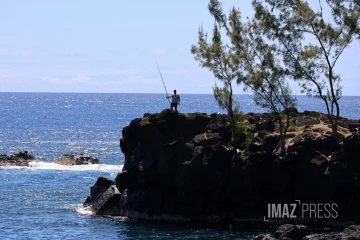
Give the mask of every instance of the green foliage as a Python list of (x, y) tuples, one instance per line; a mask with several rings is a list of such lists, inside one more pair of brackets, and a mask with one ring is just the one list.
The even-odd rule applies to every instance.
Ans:
[(326, 2), (329, 6), (331, 9), (332, 14), (333, 18), (337, 25), (341, 25), (345, 26), (356, 34), (358, 39), (360, 39), (360, 28), (359, 24), (360, 6), (360, 1), (358, 0), (349, 0), (345, 1), (341, 0), (326, 0)]
[(243, 148), (247, 146), (251, 143), (254, 136), (253, 129), (254, 131), (254, 127), (251, 125), (246, 125), (240, 118), (237, 122), (236, 120), (235, 129), (235, 133), (234, 137), (232, 141), (233, 145), (239, 146)]
[(216, 78), (224, 83), (226, 88), (230, 88), (232, 79), (233, 81), (237, 76), (238, 63), (236, 62), (236, 58), (233, 57), (234, 53), (222, 43), (221, 34), (216, 23), (213, 30), (212, 41), (208, 43), (207, 34), (201, 26), (198, 33), (198, 44), (191, 47), (191, 52), (194, 56), (195, 60), (199, 62), (200, 66), (207, 68), (213, 73)]
[[(331, 123), (334, 135), (337, 134), (338, 119), (340, 114), (340, 108), (338, 102), (341, 96), (342, 90), (340, 74), (336, 72), (336, 63), (343, 52), (349, 45), (355, 36), (359, 36), (359, 31), (360, 7), (359, 0), (342, 1), (338, 0), (319, 0), (317, 4), (317, 8), (312, 8), (306, 0), (253, 0), (253, 5), (255, 9), (255, 21), (260, 27), (261, 32), (271, 41), (279, 46), (278, 52), (282, 57), (288, 74), (292, 76), (295, 80), (299, 81), (303, 93), (321, 98), (325, 103), (329, 119)], [(334, 107), (336, 110), (336, 117), (334, 121), (331, 117)], [(326, 14), (326, 10), (331, 13), (332, 19)]]
[(194, 56), (195, 60), (199, 61), (201, 67), (208, 68), (213, 73), (216, 78), (222, 82), (223, 86), (219, 87), (216, 83), (213, 88), (214, 96), (220, 107), (228, 112), (231, 121), (232, 137), (235, 135), (235, 125), (234, 108), (237, 104), (233, 97), (232, 81), (235, 80), (238, 74), (239, 63), (233, 51), (222, 42), (221, 35), (217, 24), (215, 22), (211, 42), (208, 42), (207, 35), (201, 26), (198, 33), (198, 44), (191, 47), (191, 52)]
[[(286, 109), (294, 107), (296, 103), (295, 99), (291, 95), (291, 90), (286, 80), (290, 75), (283, 61), (279, 56), (279, 45), (266, 37), (262, 28), (263, 26), (255, 19), (249, 20), (244, 23), (241, 19), (241, 15), (239, 9), (232, 8), (228, 17), (222, 12), (221, 3), (217, 0), (211, 0), (209, 4), (209, 11), (214, 17), (216, 23), (224, 30), (230, 41), (229, 48), (234, 54), (232, 55), (238, 65), (237, 74), (237, 83), (244, 83), (245, 89), (250, 90), (254, 93), (254, 100), (256, 104), (271, 111), (276, 115), (280, 125), (280, 136), (282, 143), (282, 154), (285, 154), (285, 139), (288, 122), (284, 125), (279, 114)], [(240, 125), (234, 129), (234, 139), (237, 138), (236, 134), (237, 128), (241, 130), (244, 128)]]
[(232, 104), (230, 104), (229, 99), (233, 97), (230, 96), (231, 92), (229, 90), (229, 86), (228, 88), (225, 83), (224, 85), (226, 85), (222, 87), (218, 87), (218, 86), (215, 82), (215, 86), (213, 87), (213, 91), (214, 97), (218, 103), (218, 104), (221, 108), (227, 110), (229, 113), (230, 111), (229, 110)]

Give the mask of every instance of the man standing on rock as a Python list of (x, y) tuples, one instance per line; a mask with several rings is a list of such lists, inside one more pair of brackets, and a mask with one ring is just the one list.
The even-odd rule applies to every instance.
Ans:
[(176, 112), (177, 112), (177, 106), (180, 105), (180, 95), (178, 94), (177, 93), (175, 89), (174, 92), (172, 95), (165, 97), (168, 98), (172, 98), (171, 104), (170, 106), (172, 111), (173, 111), (173, 107), (174, 107)]

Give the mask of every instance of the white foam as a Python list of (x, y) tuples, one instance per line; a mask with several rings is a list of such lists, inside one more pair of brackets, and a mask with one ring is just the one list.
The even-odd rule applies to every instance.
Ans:
[(85, 215), (94, 215), (94, 211), (93, 213), (90, 209), (90, 207), (87, 207), (79, 206), (75, 208), (75, 209), (78, 214)]
[(75, 210), (78, 214), (85, 215), (94, 215), (94, 211), (93, 213), (88, 205), (88, 207), (83, 207), (83, 205), (81, 204), (66, 204), (63, 206), (66, 210), (67, 209)]
[(123, 165), (117, 165), (99, 164), (77, 165), (67, 166), (54, 163), (45, 162), (39, 161), (31, 161), (30, 163), (29, 161), (29, 166), (1, 166), (0, 169), (20, 169), (41, 170), (53, 170), (74, 171), (98, 171), (107, 172), (118, 171), (122, 171)]
[(121, 216), (111, 216), (111, 218), (117, 221), (124, 222), (130, 220), (129, 218)]

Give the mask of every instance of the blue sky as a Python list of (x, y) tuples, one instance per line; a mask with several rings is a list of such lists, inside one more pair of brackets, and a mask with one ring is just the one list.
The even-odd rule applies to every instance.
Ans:
[[(210, 33), (214, 22), (207, 9), (208, 0), (185, 1), (167, 1), (163, 0), (145, 1), (115, 1), (76, 0), (50, 1), (45, 0), (23, 1), (0, 0), (0, 92), (112, 92), (163, 93), (164, 89), (152, 53), (155, 54), (168, 90), (177, 89), (179, 93), (211, 93), (215, 79), (207, 69), (201, 69), (190, 52), (191, 45), (197, 43), (197, 34), (200, 24)], [(360, 63), (356, 60), (360, 55), (360, 41), (356, 41), (345, 51), (338, 64), (338, 68), (343, 80), (343, 95), (359, 95), (360, 84), (359, 77)], [(252, 16), (251, 0), (223, 0), (225, 12), (233, 5), (240, 7), (243, 16)], [(235, 93), (243, 93), (239, 86)], [(299, 87), (294, 93), (300, 94)]]

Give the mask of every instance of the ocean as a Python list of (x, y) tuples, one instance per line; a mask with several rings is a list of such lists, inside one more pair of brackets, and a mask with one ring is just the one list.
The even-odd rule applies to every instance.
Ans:
[[(124, 157), (119, 148), (122, 128), (128, 125), (132, 119), (142, 117), (144, 113), (152, 113), (159, 112), (169, 106), (164, 94), (122, 94), (80, 93), (0, 93), (0, 154), (10, 154), (23, 150), (31, 151), (38, 161), (32, 162), (30, 167), (0, 167), (0, 239), (7, 239), (203, 239), (251, 239), (256, 235), (270, 230), (261, 226), (245, 226), (239, 230), (232, 230), (227, 226), (200, 226), (165, 224), (138, 221), (118, 220), (90, 215), (90, 211), (81, 206), (89, 194), (89, 190), (99, 176), (114, 178), (122, 168)], [(217, 105), (212, 95), (181, 94), (181, 105), (177, 108), (181, 112), (201, 112), (205, 113), (224, 112)], [(63, 166), (53, 163), (56, 158), (67, 153), (84, 153), (98, 158), (102, 164), (76, 166)], [(360, 97), (345, 96), (340, 100), (341, 116), (352, 119), (360, 120)], [(299, 111), (309, 110), (325, 112), (325, 105), (318, 99), (305, 96), (297, 96)], [(263, 112), (267, 111), (255, 105), (250, 95), (236, 95), (243, 112)]]

